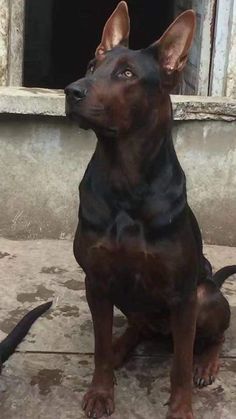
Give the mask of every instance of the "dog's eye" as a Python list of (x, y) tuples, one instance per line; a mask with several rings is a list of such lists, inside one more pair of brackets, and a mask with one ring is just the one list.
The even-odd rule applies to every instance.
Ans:
[(129, 78), (133, 77), (133, 73), (129, 70), (125, 70), (124, 73), (125, 77)]
[(93, 73), (95, 69), (95, 65), (91, 64), (88, 69), (91, 73)]
[(130, 70), (129, 69), (125, 69), (125, 70), (121, 72), (118, 76), (120, 77), (118, 78), (122, 78), (131, 79), (133, 76), (134, 78), (134, 73)]
[(96, 63), (92, 62), (88, 65), (87, 70), (87, 72), (92, 73), (95, 71), (95, 64)]

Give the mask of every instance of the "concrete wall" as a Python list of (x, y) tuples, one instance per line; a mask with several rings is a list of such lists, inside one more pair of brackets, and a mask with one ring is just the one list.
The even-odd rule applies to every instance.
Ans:
[[(78, 185), (94, 147), (95, 141), (94, 135), (90, 132), (82, 131), (62, 117), (37, 116), (21, 115), (0, 115), (0, 235), (13, 239), (42, 238), (72, 238), (77, 220), (78, 204)], [(229, 245), (236, 245), (236, 122), (214, 121), (180, 121), (175, 123), (174, 134), (177, 152), (187, 176), (189, 201), (196, 213), (202, 229), (205, 242)]]
[(203, 235), (204, 240), (208, 243), (227, 245), (236, 245), (236, 122), (208, 121), (189, 121), (185, 122), (177, 123), (175, 134), (176, 136), (176, 148), (178, 156), (187, 176), (188, 197), (191, 205), (197, 216)]

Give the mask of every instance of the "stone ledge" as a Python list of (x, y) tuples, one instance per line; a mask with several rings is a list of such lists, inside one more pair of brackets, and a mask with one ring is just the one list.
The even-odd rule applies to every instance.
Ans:
[[(65, 116), (65, 102), (63, 90), (55, 90), (36, 88), (14, 87), (0, 87), (0, 114), (38, 115), (51, 116), (57, 116), (61, 117)], [(175, 120), (215, 120), (236, 121), (236, 99), (220, 97), (187, 96), (175, 95), (171, 96), (173, 107)]]

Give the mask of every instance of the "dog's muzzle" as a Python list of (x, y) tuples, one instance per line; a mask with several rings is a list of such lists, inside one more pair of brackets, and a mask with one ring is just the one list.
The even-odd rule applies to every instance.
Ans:
[(84, 99), (87, 95), (87, 89), (84, 87), (76, 83), (73, 83), (68, 86), (65, 89), (66, 98), (69, 103), (75, 103), (79, 102)]

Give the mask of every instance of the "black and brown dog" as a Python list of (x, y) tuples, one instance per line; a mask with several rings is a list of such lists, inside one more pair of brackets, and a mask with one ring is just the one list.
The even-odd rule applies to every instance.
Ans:
[[(93, 320), (95, 337), (95, 370), (92, 382), (83, 402), (83, 407), (88, 417), (97, 418), (114, 411), (114, 368), (120, 366), (127, 355), (143, 337), (164, 329), (173, 335), (174, 355), (171, 376), (171, 393), (167, 418), (192, 419), (191, 392), (192, 376), (196, 385), (200, 387), (213, 383), (219, 368), (219, 353), (230, 318), (230, 307), (219, 289), (225, 278), (236, 271), (236, 266), (227, 267), (212, 276), (211, 265), (203, 255), (201, 234), (196, 220), (187, 202), (185, 176), (174, 150), (171, 133), (172, 125), (172, 110), (169, 93), (174, 88), (185, 65), (195, 30), (195, 13), (189, 10), (180, 15), (157, 42), (145, 49), (136, 51), (128, 49), (129, 17), (126, 3), (121, 1), (105, 25), (101, 42), (84, 78), (66, 87), (67, 115), (78, 121), (81, 127), (94, 129), (98, 139), (96, 149), (80, 185), (79, 223), (74, 242), (74, 255), (86, 274), (86, 293)], [(118, 307), (128, 318), (128, 327), (124, 335), (112, 343), (113, 306)], [(198, 359), (192, 374), (194, 342), (204, 342), (204, 352)]]

